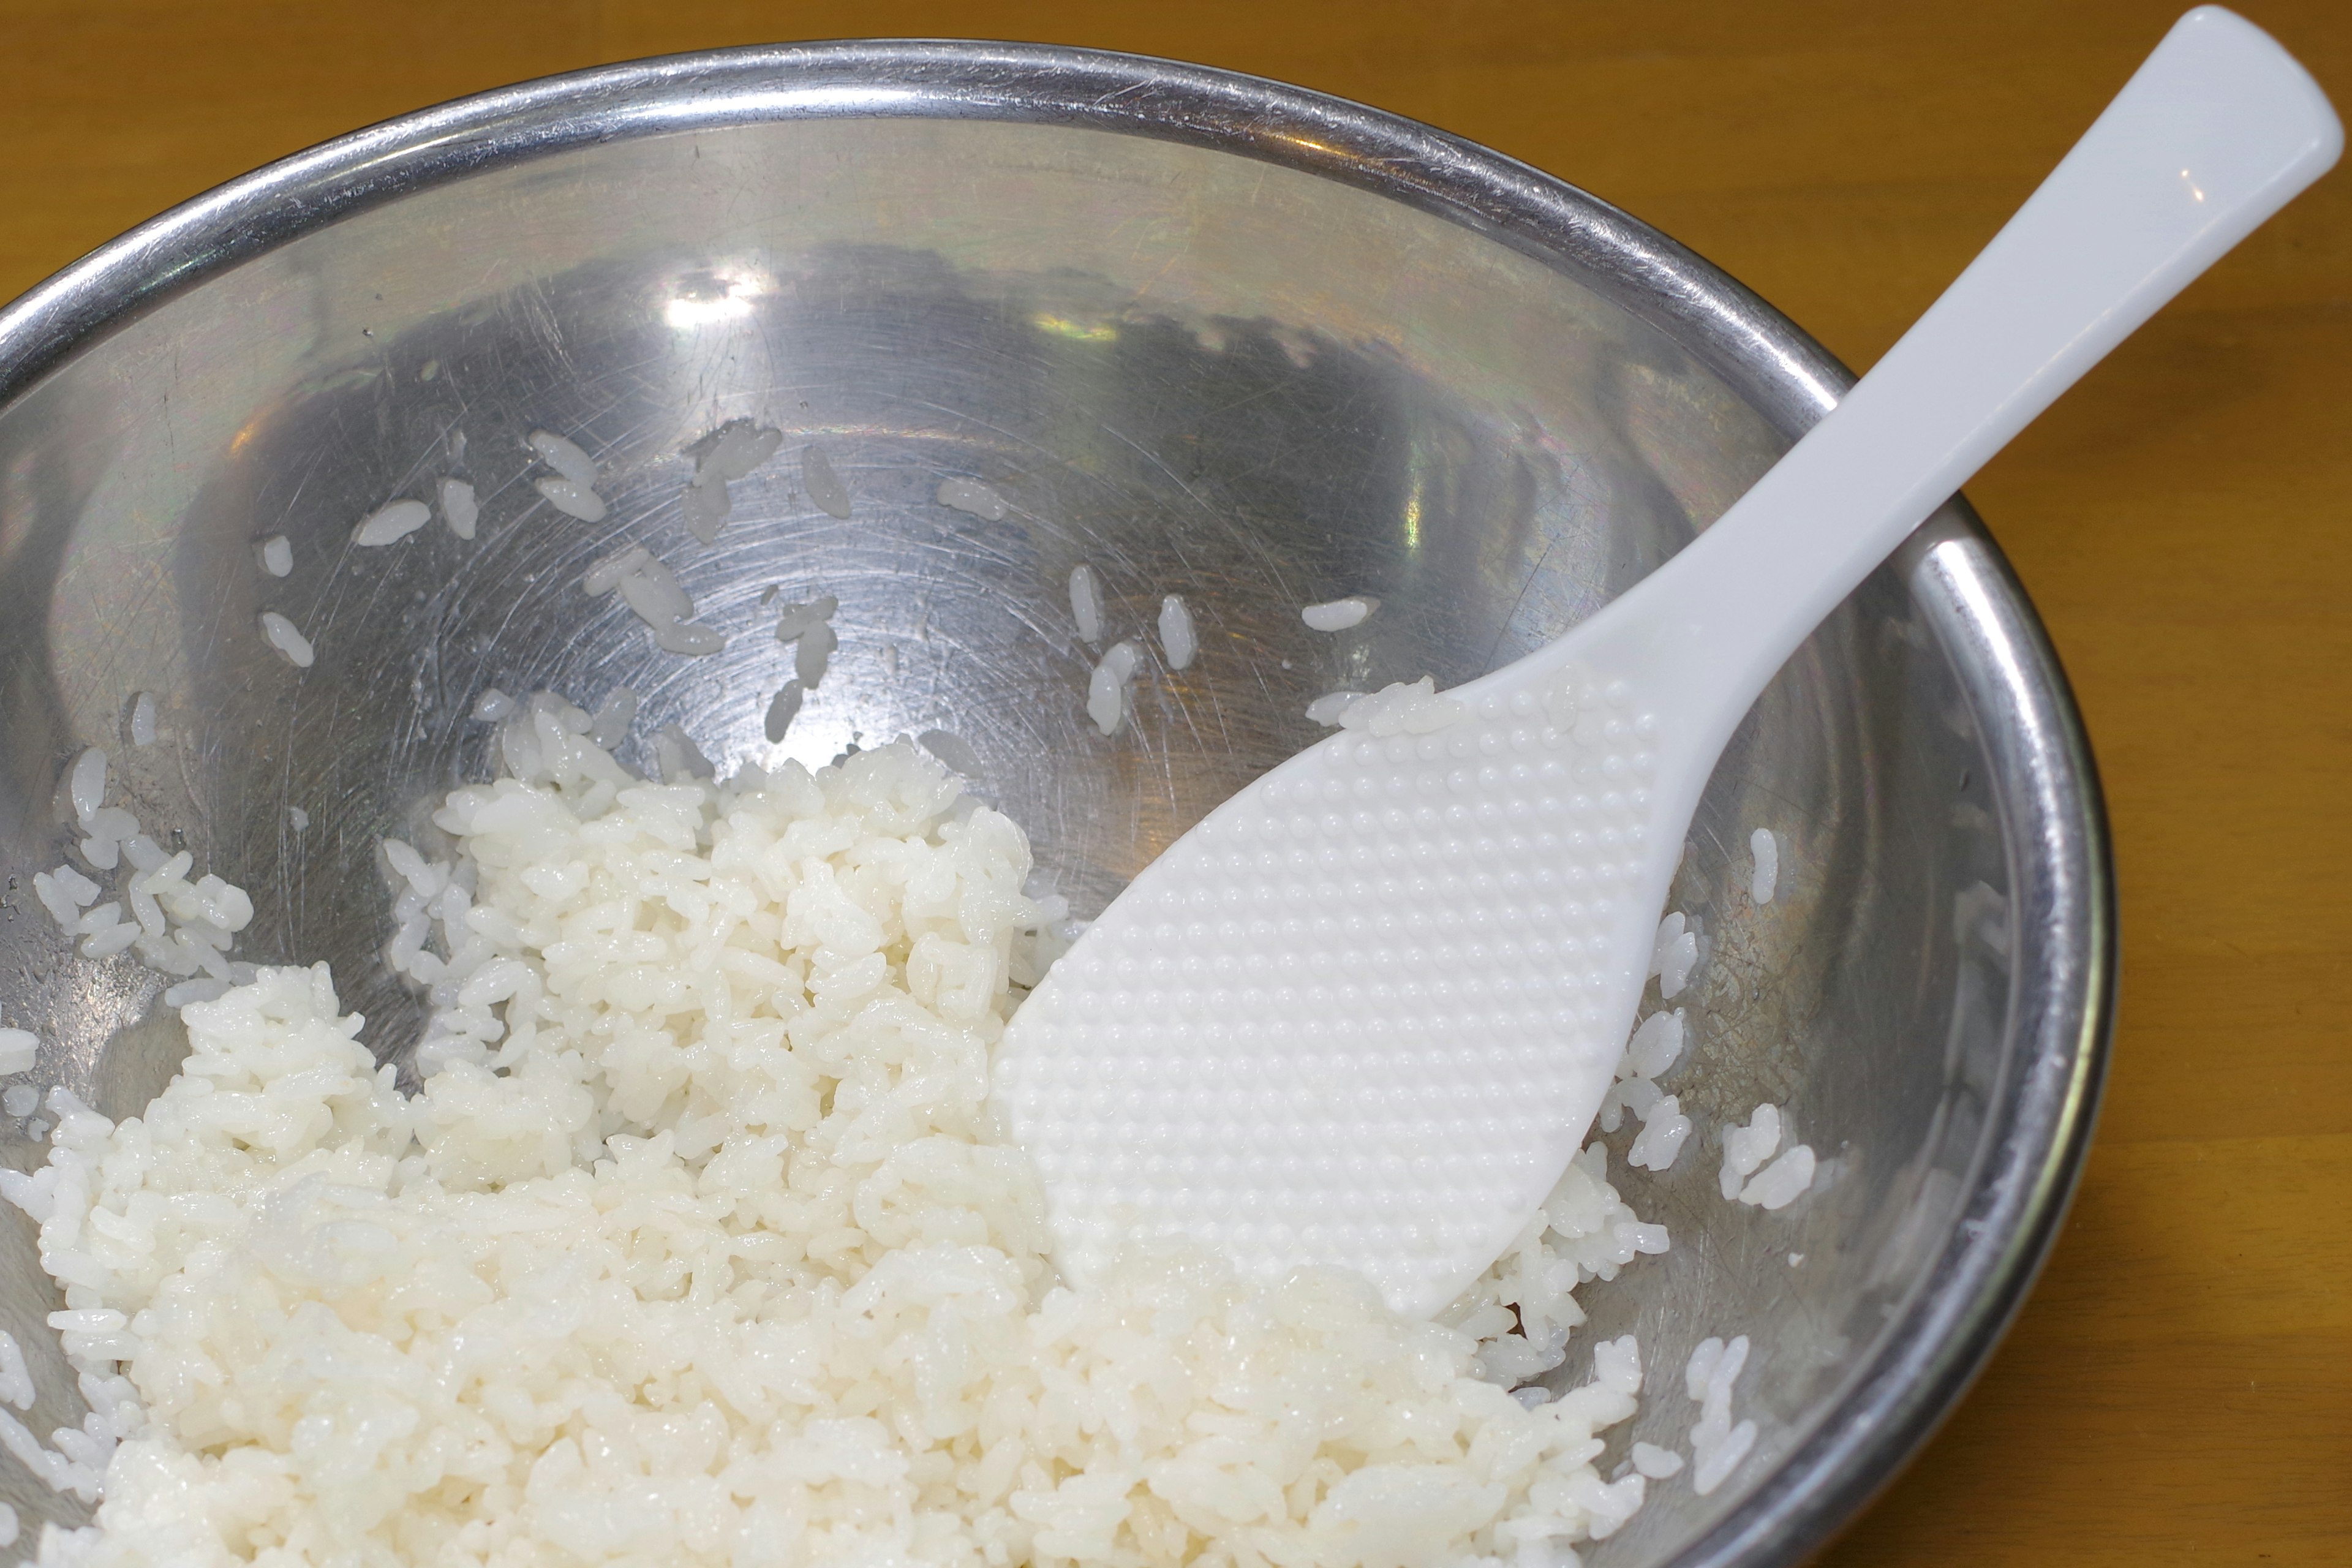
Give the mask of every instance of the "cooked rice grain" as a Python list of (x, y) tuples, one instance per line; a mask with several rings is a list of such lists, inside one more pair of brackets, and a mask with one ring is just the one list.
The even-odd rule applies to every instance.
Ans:
[(455, 791), (434, 817), (460, 850), (454, 862), (386, 851), (441, 944), (422, 1093), (407, 1097), (359, 1041), (325, 969), (277, 968), (186, 1012), (191, 1055), (142, 1119), (118, 1125), (68, 1102), (47, 1166), (0, 1185), (40, 1221), (43, 1262), (66, 1286), (63, 1342), (107, 1412), (44, 1449), (11, 1417), (0, 1434), (63, 1486), (106, 1490), (94, 1529), (45, 1538), (45, 1566), (237, 1561), (263, 1543), (274, 1563), (1285, 1563), (1552, 1562), (1558, 1546), (1613, 1532), (1643, 1501), (1644, 1477), (1601, 1481), (1599, 1431), (1633, 1415), (1643, 1373), (1631, 1338), (1595, 1345), (1592, 1381), (1528, 1407), (1504, 1385), (1559, 1365), (1580, 1313), (1567, 1289), (1666, 1244), (1623, 1208), (1589, 1149), (1507, 1256), (1438, 1323), (1397, 1320), (1360, 1277), (1315, 1269), (1260, 1290), (1187, 1246), (1138, 1247), (1090, 1293), (1055, 1284), (1034, 1172), (991, 1133), (987, 1058), (1015, 997), (1009, 979), (1055, 911), (1023, 894), (1030, 860), (1022, 833), (903, 742), (826, 767), (648, 784), (587, 741), (588, 714), (541, 697), (506, 721), (507, 778)]

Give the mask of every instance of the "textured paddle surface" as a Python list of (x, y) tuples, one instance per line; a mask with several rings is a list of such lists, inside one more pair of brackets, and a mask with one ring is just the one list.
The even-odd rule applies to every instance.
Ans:
[(995, 1065), (997, 1102), (1044, 1173), (1059, 1264), (1075, 1281), (1097, 1277), (1125, 1239), (1182, 1233), (1224, 1251), (1246, 1276), (1268, 1279), (1305, 1263), (1360, 1268), (1399, 1311), (1423, 1316), (1439, 1310), (1500, 1255), (1573, 1155), (1611, 1079), (1643, 981), (1655, 909), (1633, 909), (1644, 875), (1654, 749), (1623, 702), (1564, 681), (1546, 695), (1490, 696), (1432, 733), (1343, 732), (1302, 753), (1227, 802), (1154, 862), (1060, 961), (1012, 1021)]

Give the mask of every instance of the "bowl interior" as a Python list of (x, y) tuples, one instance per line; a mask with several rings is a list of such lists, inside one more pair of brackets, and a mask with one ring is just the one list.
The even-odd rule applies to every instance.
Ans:
[[(979, 790), (1029, 829), (1043, 874), (1086, 915), (1224, 795), (1321, 733), (1304, 710), (1318, 694), (1429, 675), (1455, 684), (1537, 647), (1668, 557), (1776, 458), (1785, 426), (1580, 270), (1363, 189), (1227, 151), (1068, 126), (854, 118), (653, 133), (500, 164), (377, 205), (205, 279), (75, 353), (0, 412), (0, 837), (10, 907), (0, 927), (0, 1016), (44, 1037), (38, 1079), (131, 1114), (170, 1076), (177, 1028), (135, 962), (79, 960), (29, 897), (30, 877), (67, 855), (58, 773), (81, 746), (110, 750), (117, 796), (257, 897), (243, 958), (329, 962), (382, 1055), (406, 1049), (420, 1011), (377, 956), (390, 929), (375, 846), (450, 784), (487, 773), (490, 727), (468, 718), (480, 691), (554, 689), (589, 707), (624, 683), (644, 700), (625, 759), (648, 765), (654, 730), (679, 722), (714, 760), (827, 762), (845, 747), (941, 728), (981, 758)], [(1597, 1333), (1638, 1332), (1652, 1379), (1632, 1436), (1686, 1447), (1681, 1362), (1706, 1334), (1753, 1337), (1738, 1409), (1762, 1426), (1759, 1448), (1712, 1498), (1672, 1483), (1592, 1563), (1663, 1562), (1696, 1539), (1819, 1426), (1943, 1250), (1980, 1150), (2011, 995), (2003, 803), (1947, 633), (1917, 603), (1909, 575), (1948, 523), (1861, 591), (1780, 676), (1732, 747), (1706, 796), (1673, 900), (1702, 931), (1706, 961), (1685, 995), (1694, 1044), (1665, 1080), (1701, 1130), (1669, 1173), (1626, 1169), (1633, 1124), (1612, 1135), (1612, 1180), (1676, 1245), (1582, 1294)], [(660, 653), (619, 604), (581, 591), (591, 562), (636, 542), (671, 563), (727, 647), (702, 659)], [(1779, 1214), (1724, 1201), (1717, 1132), (1770, 1100), (1823, 1160), (1815, 1191)], [(735, 489), (734, 518), (709, 548), (683, 525), (684, 447), (737, 416), (782, 427), (783, 453)], [(1083, 713), (1091, 650), (1075, 637), (1064, 584), (1082, 561), (1103, 580), (1108, 631), (1145, 647), (1133, 725), (1106, 741)], [(761, 722), (792, 658), (769, 635), (769, 594), (839, 596), (842, 648), (780, 745)], [(41, 1315), (54, 1307), (24, 1221), (0, 1220), (0, 1319), (45, 1373), (37, 1431), (78, 1415)], [(437, 521), (392, 549), (351, 545), (361, 515), (456, 474), (483, 498), (479, 537), (461, 542)], [(613, 515), (591, 526), (539, 498), (524, 436), (563, 433), (602, 458)], [(1192, 668), (1170, 671), (1149, 628), (1169, 593), (1192, 605), (1202, 649)], [(1312, 633), (1298, 605), (1361, 592), (1382, 607), (1356, 631)], [(289, 668), (256, 629), (262, 610), (284, 613), (317, 645), (312, 668)], [(934, 500), (945, 477), (979, 477), (1011, 504), (993, 522)], [(855, 499), (845, 520), (812, 502), (801, 472), (819, 447)], [(1763, 826), (1780, 840), (1779, 896), (1750, 900), (1748, 841)], [(0, 1493), (34, 1519), (77, 1515), (4, 1460)], [(126, 743), (128, 705), (142, 690), (159, 704), (155, 743)], [(256, 542), (282, 532), (295, 565), (281, 581), (257, 565)], [(9, 1119), (0, 1157), (27, 1168), (43, 1152)]]

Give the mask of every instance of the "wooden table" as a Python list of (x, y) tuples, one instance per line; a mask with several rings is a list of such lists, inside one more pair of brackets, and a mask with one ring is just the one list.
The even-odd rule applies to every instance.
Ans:
[[(2123, 879), (2126, 990), (2103, 1126), (2076, 1210), (2042, 1282), (1982, 1383), (1916, 1465), (1822, 1561), (1826, 1564), (2352, 1563), (2352, 840), (2340, 799), (2352, 764), (2352, 174), (2341, 170), (2215, 269), (2046, 416), (1970, 488), (2046, 616), (2079, 692), (2105, 774)], [(254, 165), (375, 119), (514, 79), (638, 55), (780, 38), (891, 34), (1042, 39), (1166, 54), (1298, 81), (1440, 124), (1572, 180), (1666, 229), (1761, 291), (1857, 368), (1869, 363), (1995, 229), (2161, 34), (2182, 0), (1990, 1), (1928, 6), (1900, 0), (1590, 0), (1553, 5), (1445, 0), (1190, 0), (1129, 5), (1054, 0), (146, 0), (0, 5), (0, 297), (8, 297), (142, 217)], [(2247, 6), (2352, 107), (2352, 6), (2344, 0), (2249, 0)]]

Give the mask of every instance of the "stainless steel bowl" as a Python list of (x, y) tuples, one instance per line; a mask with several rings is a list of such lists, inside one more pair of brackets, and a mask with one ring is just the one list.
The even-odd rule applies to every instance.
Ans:
[[(246, 957), (331, 961), (380, 1053), (402, 1052), (419, 1012), (375, 956), (388, 931), (374, 842), (487, 763), (479, 689), (643, 692), (639, 735), (680, 721), (715, 758), (767, 758), (761, 710), (787, 672), (760, 597), (836, 593), (845, 646), (781, 749), (811, 762), (903, 731), (956, 731), (1082, 913), (1225, 794), (1317, 735), (1302, 710), (1321, 691), (1427, 674), (1458, 683), (1556, 635), (1678, 549), (1834, 401), (1848, 376), (1800, 331), (1675, 242), (1560, 182), (1438, 132), (1294, 88), (1158, 60), (997, 44), (857, 43), (688, 56), (556, 78), (412, 115), (278, 163), (167, 214), (60, 274), (0, 315), (1, 1017), (44, 1036), (38, 1078), (130, 1114), (168, 1079), (179, 1038), (145, 970), (74, 957), (28, 889), (67, 851), (57, 781), (79, 747), (108, 746), (120, 795), (257, 897)], [(1854, 1512), (1955, 1401), (2031, 1283), (2088, 1139), (2113, 999), (2114, 904), (2098, 795), (2079, 721), (2032, 610), (1978, 522), (1955, 502), (1856, 595), (1772, 685), (1711, 783), (1675, 894), (1711, 949), (1691, 1005), (1696, 1045), (1669, 1080), (1707, 1133), (1770, 1099), (1824, 1158), (1823, 1184), (1776, 1215), (1721, 1200), (1711, 1136), (1628, 1192), (1678, 1245), (1586, 1295), (1597, 1332), (1639, 1331), (1654, 1376), (1635, 1434), (1679, 1445), (1695, 1415), (1675, 1373), (1699, 1337), (1745, 1331), (1757, 1346), (1739, 1406), (1763, 1425), (1759, 1449), (1712, 1498), (1670, 1482), (1594, 1564), (1792, 1563)], [(1204, 651), (1189, 671), (1147, 670), (1133, 729), (1106, 742), (1081, 714), (1088, 652), (1074, 639), (1062, 584), (1082, 559), (1104, 576), (1114, 635), (1139, 635), (1166, 592), (1195, 605)], [(732, 641), (703, 660), (658, 654), (618, 606), (580, 593), (582, 567), (626, 539), (654, 545)], [(680, 523), (683, 447), (737, 414), (785, 427), (788, 453), (739, 489), (737, 521), (707, 550)], [(44, 1373), (38, 1430), (79, 1415), (41, 1316), (54, 1305), (20, 1217), (0, 1223), (0, 1317)], [(602, 454), (616, 508), (595, 527), (556, 515), (529, 487), (522, 436), (542, 426)], [(455, 471), (486, 500), (477, 542), (431, 529), (386, 551), (347, 546), (357, 517)], [(810, 504), (791, 452), (821, 444), (856, 499), (845, 521)], [(1319, 637), (1296, 606), (1351, 591), (1384, 601), (1360, 631)], [(993, 524), (933, 501), (944, 476), (980, 476), (1013, 503)], [(1783, 895), (1751, 907), (1746, 844), (1759, 825), (1783, 844)], [(298, 673), (257, 632), (262, 609), (286, 613), (317, 642), (316, 667)], [(35, 1519), (78, 1517), (8, 1460), (0, 1493)], [(125, 706), (142, 689), (159, 700), (163, 739), (124, 745)], [(284, 532), (297, 564), (283, 581), (256, 569), (254, 541)], [(0, 1155), (22, 1168), (43, 1154), (12, 1118)]]

